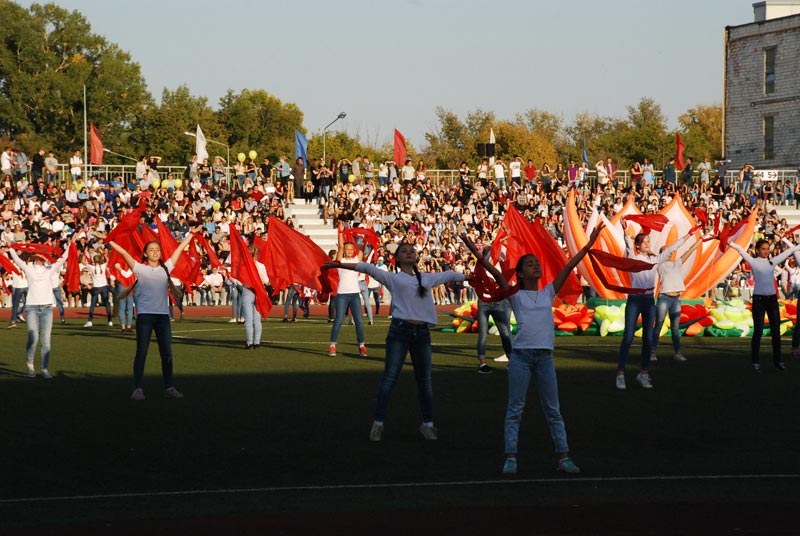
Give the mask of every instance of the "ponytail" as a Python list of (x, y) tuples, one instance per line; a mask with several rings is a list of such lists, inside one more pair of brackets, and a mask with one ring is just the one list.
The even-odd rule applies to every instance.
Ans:
[(413, 266), (413, 271), (417, 279), (418, 283), (418, 290), (417, 288), (418, 297), (423, 298), (425, 297), (428, 289), (422, 285), (421, 274), (416, 265)]

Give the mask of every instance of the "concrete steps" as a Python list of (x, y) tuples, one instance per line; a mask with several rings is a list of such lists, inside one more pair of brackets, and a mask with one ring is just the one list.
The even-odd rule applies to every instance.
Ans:
[(286, 215), (292, 217), (295, 224), (295, 228), (312, 239), (320, 247), (327, 252), (332, 249), (336, 249), (338, 240), (338, 233), (330, 219), (327, 224), (323, 223), (321, 210), (314, 201), (306, 205), (305, 199), (298, 199), (294, 205), (290, 205), (286, 210)]

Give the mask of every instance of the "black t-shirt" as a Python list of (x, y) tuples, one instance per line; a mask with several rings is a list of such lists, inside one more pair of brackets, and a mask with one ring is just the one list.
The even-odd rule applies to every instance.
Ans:
[(260, 169), (262, 176), (266, 179), (271, 177), (272, 169), (272, 165), (270, 164), (261, 164)]

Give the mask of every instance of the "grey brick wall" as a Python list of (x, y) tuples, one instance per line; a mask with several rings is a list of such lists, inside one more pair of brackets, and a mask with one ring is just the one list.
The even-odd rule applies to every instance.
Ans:
[[(731, 168), (738, 169), (747, 161), (758, 169), (781, 168), (800, 168), (800, 14), (776, 19), (729, 28), (726, 56), (725, 154), (731, 161)], [(775, 70), (775, 92), (766, 96), (764, 92), (764, 48), (776, 47)], [(769, 115), (775, 116), (774, 159), (764, 160), (763, 118)]]

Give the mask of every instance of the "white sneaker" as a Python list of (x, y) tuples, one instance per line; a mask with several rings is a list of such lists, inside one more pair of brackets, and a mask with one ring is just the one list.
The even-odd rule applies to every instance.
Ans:
[(49, 372), (49, 370), (45, 368), (46, 369), (41, 369), (41, 374), (44, 379), (52, 379), (53, 377)]
[(619, 390), (625, 390), (626, 388), (625, 376), (620, 374), (619, 373), (616, 377), (615, 382), (616, 388)]
[(135, 388), (130, 398), (136, 401), (140, 401), (145, 400), (145, 396), (142, 388)]
[(494, 359), (495, 362), (508, 362), (508, 358), (506, 354), (504, 354)]
[(650, 378), (648, 372), (643, 371), (636, 375), (636, 379), (643, 388), (647, 389), (651, 389), (653, 386)]
[(109, 321), (108, 324), (109, 327), (113, 327), (113, 321)]
[(427, 440), (438, 440), (438, 434), (436, 429), (434, 426), (430, 426), (423, 423), (420, 425), (419, 430), (423, 437)]
[(236, 323), (238, 319), (232, 318), (227, 322), (230, 323)]
[(84, 325), (83, 327), (92, 327), (93, 325), (92, 321), (87, 321)]
[(184, 395), (178, 391), (175, 387), (168, 387), (164, 392), (164, 396), (165, 398), (174, 399), (180, 399), (184, 397)]
[(27, 364), (27, 377), (34, 378), (36, 377), (35, 369), (33, 365), (31, 364)]
[(679, 353), (676, 353), (674, 357), (675, 361), (683, 362), (687, 361), (687, 359), (682, 353), (678, 352)]
[(383, 427), (383, 423), (373, 422), (370, 432), (369, 437), (370, 442), (380, 442), (382, 439)]

